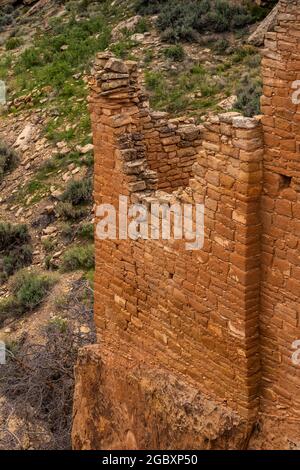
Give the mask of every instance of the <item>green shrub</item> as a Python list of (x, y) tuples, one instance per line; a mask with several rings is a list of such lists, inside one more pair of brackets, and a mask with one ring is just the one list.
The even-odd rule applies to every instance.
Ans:
[(38, 49), (32, 48), (28, 48), (30, 49), (25, 49), (25, 50), (22, 54), (20, 60), (19, 58), (18, 66), (20, 70), (24, 70), (43, 65), (43, 62), (41, 54), (40, 54)]
[(79, 238), (93, 241), (94, 239), (94, 224), (90, 223), (86, 223), (88, 224), (84, 224), (78, 228), (78, 232), (77, 233)]
[(181, 61), (184, 59), (185, 55), (184, 49), (181, 44), (180, 46), (178, 43), (178, 45), (174, 45), (169, 47), (164, 50), (164, 53), (165, 57), (171, 60), (176, 61)]
[(43, 248), (46, 253), (50, 253), (54, 251), (57, 246), (57, 240), (53, 239), (49, 237), (49, 238), (42, 240), (42, 244)]
[(71, 204), (72, 203), (66, 202), (61, 202), (56, 206), (56, 210), (57, 214), (65, 220), (78, 220), (84, 217), (88, 214), (89, 210), (88, 207), (76, 207)]
[(26, 311), (31, 311), (37, 307), (44, 299), (56, 281), (56, 278), (42, 272), (25, 270), (21, 270), (16, 274), (12, 280), (11, 287), (13, 294), (23, 312)]
[(77, 181), (71, 181), (62, 195), (62, 201), (70, 203), (74, 205), (78, 205), (84, 203), (88, 203), (92, 201), (93, 189), (92, 180), (90, 178)]
[(78, 12), (82, 13), (86, 13), (87, 9), (89, 8), (90, 4), (94, 3), (94, 0), (82, 0), (78, 1), (71, 1), (67, 2), (65, 6), (67, 10), (78, 13)]
[(150, 25), (146, 18), (141, 18), (137, 24), (135, 28), (135, 33), (140, 33), (142, 34), (149, 31), (150, 27)]
[(145, 75), (146, 87), (151, 91), (156, 91), (164, 87), (164, 78), (162, 74), (158, 72), (146, 72)]
[(219, 39), (213, 44), (213, 48), (217, 53), (221, 54), (224, 54), (228, 48), (230, 44), (228, 40), (224, 38), (220, 39)]
[(89, 211), (89, 205), (92, 201), (93, 197), (93, 187), (91, 178), (76, 181), (75, 180), (70, 182), (61, 197), (62, 201), (57, 205), (56, 210), (59, 216), (67, 220), (77, 220), (87, 215)]
[(63, 240), (67, 243), (69, 243), (74, 237), (74, 229), (71, 223), (66, 222), (66, 223), (61, 224), (60, 229), (60, 233)]
[(110, 48), (114, 55), (119, 58), (123, 59), (128, 58), (130, 51), (136, 46), (136, 42), (130, 39), (125, 39), (113, 44)]
[(167, 3), (168, 0), (137, 0), (135, 6), (137, 12), (141, 14), (146, 14), (150, 15), (158, 13), (161, 9), (163, 4)]
[(249, 61), (249, 57), (256, 56), (257, 54), (257, 50), (255, 47), (247, 45), (248, 46), (244, 46), (237, 49), (232, 56), (232, 62), (235, 63), (239, 63), (243, 61), (248, 59)]
[[(52, 24), (52, 27), (48, 34), (42, 36), (32, 47), (25, 50), (21, 55), (17, 64), (17, 70), (20, 74), (28, 69), (32, 69), (32, 79), (41, 86), (50, 84), (58, 88), (59, 92), (69, 77), (71, 79), (75, 68), (79, 67), (83, 69), (93, 55), (99, 50), (105, 49), (108, 45), (110, 34), (103, 16), (99, 15), (81, 21), (77, 21), (73, 18), (63, 24), (61, 21)], [(61, 50), (62, 45), (68, 45), (67, 49)], [(96, 33), (100, 34), (98, 38), (93, 37)]]
[(14, 18), (12, 14), (10, 13), (5, 13), (5, 11), (1, 11), (3, 12), (0, 12), (0, 32), (2, 32), (6, 26), (13, 24), (14, 20)]
[(150, 49), (145, 51), (144, 60), (145, 64), (149, 64), (153, 61), (154, 57), (154, 54), (152, 50)]
[(149, 14), (158, 13), (157, 25), (162, 34), (163, 39), (173, 42), (180, 40), (192, 41), (199, 38), (201, 34), (209, 32), (216, 33), (234, 30), (245, 26), (255, 21), (248, 6), (235, 4), (227, 0), (173, 0), (169, 2), (165, 0), (158, 1), (146, 0), (139, 0), (136, 5), (137, 11), (143, 14)]
[(15, 248), (9, 252), (9, 254), (3, 257), (3, 271), (6, 277), (10, 276), (19, 269), (23, 267), (31, 264), (33, 255), (32, 252), (32, 246), (27, 244)]
[(13, 225), (9, 223), (0, 222), (0, 283), (4, 282), (13, 274), (22, 267), (30, 265), (32, 261), (32, 246), (29, 244), (30, 238), (27, 226), (23, 224)]
[(16, 318), (28, 312), (32, 311), (40, 305), (53, 286), (57, 279), (52, 275), (46, 274), (42, 272), (38, 271), (20, 270), (14, 277), (11, 282), (11, 295), (7, 298), (0, 301), (0, 325), (5, 320), (9, 318)]
[(267, 2), (263, 2), (267, 4), (265, 5), (258, 5), (254, 2), (249, 3), (249, 8), (254, 21), (256, 22), (261, 21), (265, 18), (278, 1), (276, 0), (268, 0)]
[(0, 79), (5, 81), (7, 79), (10, 69), (11, 71), (12, 59), (12, 55), (11, 53), (7, 53), (5, 54), (1, 54), (0, 61)]
[(88, 282), (92, 290), (94, 290), (94, 284), (95, 272), (95, 268), (93, 268), (85, 273), (85, 278)]
[(51, 260), (52, 262), (52, 257), (51, 255), (47, 255), (44, 260), (44, 267), (47, 271), (51, 270), (52, 266)]
[(251, 117), (260, 114), (260, 98), (262, 94), (262, 83), (260, 78), (256, 77), (246, 76), (239, 83), (236, 92), (238, 98), (236, 103), (235, 108), (246, 116)]
[(3, 179), (5, 174), (9, 172), (15, 168), (17, 164), (18, 160), (18, 157), (15, 151), (3, 142), (0, 141), (0, 183)]
[(199, 64), (195, 64), (191, 69), (191, 74), (201, 76), (205, 76), (206, 72), (206, 71), (203, 65)]
[(8, 319), (9, 318), (16, 318), (20, 316), (22, 314), (20, 310), (20, 307), (15, 297), (11, 296), (8, 297), (2, 300), (0, 300), (0, 325), (2, 325), (4, 321)]
[(2, 14), (10, 14), (14, 13), (14, 9), (13, 5), (9, 4), (2, 6)]
[(10, 223), (6, 222), (0, 222), (0, 252), (3, 252), (5, 250), (10, 250), (17, 245), (21, 245), (28, 242), (30, 238), (27, 225), (25, 224), (18, 224), (14, 225)]
[(94, 244), (89, 244), (84, 246), (77, 246), (69, 248), (65, 253), (62, 259), (61, 271), (65, 272), (79, 270), (83, 270), (88, 271), (94, 268), (95, 261), (94, 260)]
[(247, 56), (246, 57), (244, 60), (244, 64), (246, 64), (249, 69), (253, 71), (254, 70), (256, 69), (260, 75), (261, 58), (261, 54), (259, 53), (254, 53), (256, 54), (251, 54)]
[(23, 42), (21, 38), (16, 37), (12, 37), (8, 39), (5, 44), (6, 50), (13, 50), (17, 48), (23, 44)]
[(59, 333), (63, 334), (66, 333), (66, 332), (68, 328), (68, 322), (66, 318), (63, 318), (59, 316), (54, 316), (56, 317), (51, 318), (48, 325), (50, 328), (53, 327), (59, 331)]

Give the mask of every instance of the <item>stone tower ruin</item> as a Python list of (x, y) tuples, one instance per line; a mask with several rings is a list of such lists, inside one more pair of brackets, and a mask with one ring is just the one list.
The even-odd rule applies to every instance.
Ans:
[(274, 32), (267, 33), (263, 54), (262, 73), (264, 88), (261, 104), (262, 117), (246, 118), (236, 113), (228, 113), (213, 117), (200, 126), (178, 119), (169, 120), (164, 113), (150, 111), (135, 62), (117, 60), (109, 53), (98, 54), (90, 84), (90, 104), (95, 150), (95, 204), (112, 204), (118, 208), (120, 195), (144, 204), (177, 202), (203, 203), (205, 207), (205, 240), (202, 250), (187, 251), (182, 240), (119, 239), (96, 240), (95, 315), (98, 343), (82, 350), (78, 362), (74, 412), (73, 443), (75, 449), (189, 449), (300, 448), (300, 353), (300, 301), (300, 92), (300, 0), (281, 0), (279, 8), (278, 22)]

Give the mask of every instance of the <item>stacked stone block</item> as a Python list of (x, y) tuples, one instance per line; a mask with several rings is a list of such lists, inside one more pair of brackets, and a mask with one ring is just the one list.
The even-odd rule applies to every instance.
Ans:
[[(95, 319), (103, 347), (114, 354), (137, 357), (142, 353), (144, 360), (183, 376), (217, 399), (225, 400), (245, 417), (251, 417), (256, 414), (259, 370), (258, 335), (260, 239), (259, 204), (262, 176), (262, 136), (260, 122), (255, 119), (247, 119), (234, 112), (214, 118), (201, 129), (191, 125), (176, 125), (160, 120), (160, 138), (164, 148), (177, 145), (184, 165), (189, 160), (190, 171), (193, 175), (189, 185), (171, 192), (164, 192), (156, 181), (149, 150), (149, 131), (145, 124), (154, 120), (144, 119), (152, 114), (145, 108), (144, 97), (139, 87), (134, 63), (123, 63), (103, 53), (96, 61), (96, 73), (91, 84), (92, 88), (91, 105), (96, 160), (95, 187), (96, 203), (114, 203), (117, 208), (119, 195), (126, 195), (134, 202), (202, 202), (205, 206), (205, 243), (202, 251), (186, 252), (184, 240), (96, 240)], [(157, 180), (168, 182), (170, 174), (165, 170)], [(184, 183), (185, 179), (175, 180)]]
[(157, 172), (158, 180), (158, 188), (170, 193), (181, 186), (187, 186), (192, 173), (192, 166), (195, 161), (199, 149), (201, 145), (200, 126), (196, 126), (188, 121), (183, 122), (175, 119), (168, 121), (166, 119), (166, 113), (154, 112), (150, 112), (148, 116), (148, 122), (143, 125), (143, 132), (145, 137), (147, 152), (147, 158), (149, 167)]

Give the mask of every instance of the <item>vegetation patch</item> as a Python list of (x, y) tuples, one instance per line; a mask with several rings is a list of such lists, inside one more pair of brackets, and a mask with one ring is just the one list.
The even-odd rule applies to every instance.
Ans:
[(30, 241), (30, 237), (27, 226), (28, 225), (22, 224), (13, 225), (9, 223), (0, 222), (0, 283), (4, 282), (20, 268), (30, 265), (32, 261), (32, 247)]
[(11, 5), (3, 5), (5, 6), (1, 6), (0, 17), (0, 32), (4, 31), (4, 29), (8, 26), (12, 25), (15, 23), (15, 19), (18, 13), (18, 11)]
[(252, 117), (256, 115), (260, 114), (260, 98), (262, 95), (262, 82), (260, 78), (256, 77), (252, 77), (247, 75), (240, 81), (237, 89), (237, 93), (238, 99), (235, 108), (239, 111), (244, 115), (248, 117)]
[(93, 156), (92, 151), (82, 156), (78, 151), (73, 151), (66, 154), (58, 154), (50, 158), (43, 163), (41, 165), (36, 171), (32, 179), (21, 188), (20, 188), (16, 194), (12, 196), (11, 200), (20, 203), (33, 204), (37, 203), (44, 197), (50, 194), (50, 189), (52, 182), (56, 183), (58, 172), (67, 168), (69, 164), (75, 164), (78, 168), (83, 166), (90, 167), (93, 165)]
[(35, 204), (41, 201), (42, 199), (50, 194), (50, 185), (45, 183), (41, 181), (35, 176), (32, 180), (27, 183), (21, 188), (12, 196), (10, 200), (22, 204), (31, 205)]
[(29, 79), (28, 88), (48, 85), (52, 85), (57, 93), (61, 96), (66, 94), (70, 94), (70, 85), (76, 85), (76, 81), (72, 80), (74, 72), (78, 72), (83, 69), (88, 65), (91, 58), (95, 53), (104, 49), (108, 46), (110, 36), (110, 32), (103, 16), (99, 15), (82, 21), (78, 21), (73, 17), (67, 22), (58, 21), (52, 22), (52, 28), (49, 34), (46, 35), (42, 34), (33, 47), (26, 49), (21, 55), (16, 65), (16, 73), (25, 73), (26, 77), (23, 77), (23, 84), (27, 76)]
[(181, 61), (184, 59), (185, 55), (185, 54), (184, 50), (182, 46), (177, 44), (169, 47), (164, 50), (164, 54), (166, 58), (171, 60), (174, 61)]
[(12, 64), (12, 58), (11, 53), (6, 53), (2, 54), (1, 53), (0, 62), (0, 79), (5, 81), (7, 79), (8, 73)]
[[(146, 72), (145, 76), (146, 86), (150, 93), (150, 100), (151, 106), (155, 109), (177, 114), (188, 111), (198, 110), (200, 114), (206, 112), (207, 108), (213, 109), (218, 100), (218, 95), (222, 89), (221, 84), (211, 77), (210, 72), (206, 71), (200, 64), (195, 66), (184, 72), (172, 72), (165, 74), (158, 72)], [(196, 96), (200, 97), (195, 99)]]
[(12, 278), (10, 285), (11, 295), (7, 298), (0, 301), (0, 325), (8, 318), (16, 318), (24, 314), (32, 311), (40, 305), (47, 295), (57, 280), (57, 278), (50, 274), (34, 270), (22, 269)]
[(135, 33), (137, 33), (144, 34), (144, 33), (149, 31), (151, 27), (151, 26), (147, 19), (145, 18), (141, 18), (138, 22), (135, 28)]
[[(22, 340), (7, 347), (7, 361), (5, 365), (0, 366), (0, 395), (7, 398), (7, 409), (2, 407), (3, 429), (5, 438), (0, 442), (0, 449), (26, 450), (21, 446), (25, 440), (27, 447), (39, 450), (54, 450), (71, 449), (72, 412), (74, 391), (74, 369), (80, 348), (95, 341), (92, 301), (93, 294), (86, 280), (81, 280), (73, 283), (71, 291), (66, 295), (65, 303), (58, 306), (59, 312), (57, 316), (53, 317), (41, 332), (43, 340), (36, 343), (23, 335)], [(24, 420), (27, 426), (15, 426), (13, 436), (11, 432), (5, 432), (5, 422), (13, 414), (12, 419), (18, 418)], [(81, 333), (80, 326), (84, 326), (86, 333)], [(41, 421), (43, 426), (41, 433)]]
[[(145, 83), (150, 96), (150, 103), (153, 110), (166, 111), (174, 115), (180, 115), (184, 113), (195, 116), (199, 123), (202, 115), (206, 115), (207, 111), (214, 112), (221, 112), (218, 104), (226, 98), (243, 92), (240, 82), (242, 76), (250, 75), (252, 80), (259, 80), (260, 72), (260, 55), (255, 47), (247, 45), (243, 45), (234, 48), (230, 46), (230, 42), (224, 39), (224, 41), (212, 42), (208, 44), (212, 50), (227, 51), (221, 59), (214, 63), (205, 64), (196, 62), (191, 66), (187, 61), (182, 64), (178, 61), (174, 67), (161, 71), (145, 70)], [(256, 92), (256, 109), (259, 105), (259, 97)], [(177, 49), (178, 45), (174, 45), (173, 47)]]
[[(56, 119), (49, 119), (48, 125), (49, 137), (56, 134), (56, 130), (68, 122), (76, 127), (76, 131), (72, 137), (79, 142), (91, 131), (87, 107), (87, 86), (81, 75), (88, 69), (95, 54), (107, 48), (110, 40), (110, 29), (106, 15), (106, 2), (102, 2), (97, 11), (87, 17), (78, 19), (75, 11), (68, 20), (60, 18), (49, 20), (50, 27), (46, 35), (41, 29), (34, 39), (33, 45), (22, 52), (13, 66), (13, 76), (11, 83), (14, 90), (14, 97), (19, 97), (31, 93), (33, 98), (30, 105), (24, 104), (23, 106), (40, 107), (41, 101), (45, 100), (44, 107), (53, 108), (56, 114)], [(3, 70), (2, 75), (6, 75), (6, 63), (1, 59), (0, 64), (0, 76), (1, 74), (1, 62), (3, 62)], [(14, 42), (16, 38), (12, 38), (11, 45), (15, 46)]]
[(93, 241), (94, 239), (94, 224), (90, 223), (89, 223), (81, 225), (78, 229), (77, 234), (80, 239)]
[(89, 271), (94, 268), (95, 263), (94, 256), (94, 244), (87, 244), (89, 245), (76, 246), (69, 248), (65, 253), (62, 260), (61, 270), (64, 272), (79, 270)]
[(68, 185), (65, 191), (62, 196), (62, 200), (66, 202), (72, 203), (73, 205), (77, 205), (85, 203), (91, 202), (92, 198), (92, 194), (93, 188), (91, 179), (85, 179), (77, 181), (71, 181)]
[(10, 172), (12, 170), (16, 167), (18, 161), (18, 157), (15, 151), (6, 144), (5, 143), (0, 141), (0, 181), (1, 183), (6, 173)]
[(77, 220), (83, 217), (88, 214), (90, 206), (93, 196), (93, 191), (92, 178), (75, 181), (71, 181), (68, 185), (65, 191), (61, 197), (61, 202), (57, 206), (57, 211), (58, 215), (67, 220)]
[(5, 46), (6, 50), (13, 50), (21, 46), (23, 43), (22, 39), (18, 37), (11, 37), (6, 41)]
[(158, 14), (157, 26), (161, 33), (163, 39), (172, 42), (176, 42), (181, 40), (190, 41), (199, 40), (202, 34), (207, 33), (221, 33), (235, 30), (246, 26), (258, 20), (260, 11), (262, 18), (269, 10), (258, 8), (252, 9), (246, 1), (245, 4), (237, 4), (227, 0), (174, 0), (170, 2), (166, 0), (138, 0), (136, 4), (136, 11), (142, 14)]
[(114, 44), (110, 47), (110, 49), (116, 57), (123, 59), (133, 59), (135, 58), (130, 55), (130, 51), (137, 45), (137, 42), (132, 40), (130, 38), (126, 38)]
[(238, 82), (237, 81), (236, 88), (237, 102), (235, 106), (236, 109), (246, 116), (252, 117), (261, 113), (260, 108), (260, 99), (262, 95), (263, 91), (262, 86), (262, 78), (260, 72), (260, 65), (261, 59), (260, 55), (256, 53), (248, 55), (244, 58), (244, 62), (248, 66), (249, 72), (243, 74)]

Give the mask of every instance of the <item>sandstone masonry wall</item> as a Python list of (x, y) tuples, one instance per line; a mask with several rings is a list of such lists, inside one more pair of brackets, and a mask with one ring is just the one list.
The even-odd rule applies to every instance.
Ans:
[[(255, 420), (273, 417), (281, 426), (278, 441), (282, 449), (300, 440), (298, 428), (294, 426), (300, 413), (299, 370), (291, 361), (293, 341), (300, 339), (299, 321), (300, 253), (299, 248), (300, 206), (299, 165), (300, 120), (299, 105), (292, 103), (293, 82), (300, 79), (300, 1), (281, 0), (277, 30), (268, 34), (262, 67), (264, 86), (261, 118), (245, 118), (237, 113), (227, 113), (214, 117), (199, 127), (190, 122), (168, 121), (164, 114), (149, 112), (147, 99), (139, 84), (136, 63), (116, 60), (110, 53), (98, 54), (91, 84), (90, 104), (95, 148), (95, 204), (111, 203), (118, 208), (120, 195), (127, 196), (132, 203), (175, 202), (205, 203), (205, 241), (202, 250), (187, 251), (182, 240), (123, 239), (119, 235), (113, 240), (96, 240), (95, 318), (100, 344), (83, 352), (78, 365), (73, 440), (75, 448), (242, 448), (248, 445)], [(214, 423), (209, 422), (206, 412), (208, 405), (199, 406), (198, 398), (207, 396), (215, 411)], [(189, 410), (200, 425), (195, 427), (188, 419)], [(266, 436), (260, 446), (272, 447)], [(90, 405), (82, 411), (82, 402)], [(181, 425), (185, 436), (177, 432)]]
[(263, 229), (262, 245), (261, 286), (261, 313), (260, 317), (262, 376), (262, 396), (261, 405), (263, 414), (271, 415), (284, 428), (300, 419), (300, 367), (292, 363), (291, 357), (293, 352), (292, 345), (294, 341), (300, 338), (300, 249), (299, 245), (300, 221), (300, 121), (299, 104), (293, 104), (292, 96), (295, 91), (294, 82), (300, 79), (300, 1), (281, 1), (280, 6), (279, 23), (274, 32), (267, 34), (266, 46), (262, 64), (264, 87), (264, 96), (262, 97), (263, 127), (265, 147), (264, 158), (264, 189), (261, 206)]
[(146, 148), (147, 161), (150, 169), (157, 172), (158, 182), (158, 188), (167, 192), (171, 192), (180, 187), (187, 186), (192, 175), (192, 166), (195, 161), (201, 145), (200, 134), (200, 128), (186, 122), (182, 122), (178, 119), (166, 121), (166, 113), (150, 112), (147, 109), (145, 118), (143, 120), (142, 131), (144, 136)]

